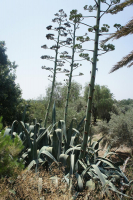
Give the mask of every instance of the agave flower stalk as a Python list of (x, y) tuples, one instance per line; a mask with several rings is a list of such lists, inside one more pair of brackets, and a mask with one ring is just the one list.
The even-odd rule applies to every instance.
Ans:
[(91, 78), (89, 86), (89, 92), (87, 105), (86, 114), (85, 124), (84, 129), (83, 142), (81, 148), (81, 150), (79, 158), (81, 159), (85, 157), (85, 155), (88, 139), (90, 127), (91, 121), (92, 106), (92, 102), (94, 90), (95, 79), (96, 73), (97, 58), (98, 52), (98, 47), (99, 33), (100, 17), (100, 0), (98, 0), (97, 5), (97, 12), (96, 23), (95, 40), (93, 56), (92, 70), (91, 74)]
[[(101, 55), (106, 53), (115, 49), (114, 45), (111, 44), (105, 45), (101, 43), (100, 47), (102, 48), (100, 50), (98, 47), (99, 36), (103, 36), (102, 32), (108, 32), (110, 27), (106, 24), (103, 24), (103, 27), (99, 28), (100, 22), (101, 17), (106, 13), (107, 13), (111, 6), (118, 3), (120, 1), (118, 0), (116, 2), (110, 1), (110, 4), (106, 3), (106, 1), (102, 0), (95, 0), (96, 5), (94, 7), (90, 6), (89, 6), (88, 10), (86, 5), (84, 8), (86, 10), (93, 11), (93, 9), (97, 8), (96, 24), (94, 27), (90, 26), (88, 27), (91, 27), (87, 30), (91, 32), (95, 31), (95, 40), (93, 54), (92, 69), (91, 74), (91, 78), (89, 86), (88, 102), (87, 103), (86, 116), (84, 128), (83, 142), (81, 148), (81, 150), (79, 158), (81, 159), (85, 157), (85, 154), (88, 140), (88, 136), (92, 137), (91, 136), (90, 131), (91, 120), (92, 106), (93, 94), (95, 89), (94, 89), (96, 73), (97, 68), (96, 67), (97, 63), (97, 59), (98, 55)], [(100, 4), (101, 2), (107, 4), (108, 8), (104, 11), (103, 10), (101, 16), (100, 14)], [(99, 54), (98, 54), (98, 50), (101, 51), (103, 52)], [(83, 22), (82, 24), (84, 24)]]
[(72, 60), (70, 73), (69, 77), (68, 90), (66, 99), (65, 112), (64, 120), (66, 124), (67, 113), (68, 103), (71, 87), (72, 75), (74, 62), (74, 58), (75, 48), (74, 50), (75, 42), (75, 38), (76, 26), (76, 22), (74, 25), (73, 40), (72, 56)]
[[(75, 43), (76, 35), (75, 37), (76, 30), (78, 27), (78, 23), (80, 22), (82, 15), (83, 14), (77, 14), (77, 10), (72, 10), (70, 13), (70, 17), (69, 19), (73, 21), (74, 29), (73, 34), (72, 38), (73, 36), (73, 40), (72, 53), (72, 59), (70, 67), (71, 66), (69, 77), (68, 88), (66, 100), (65, 109), (64, 120), (66, 124), (67, 115), (67, 112), (69, 99), (71, 87), (72, 77), (73, 69), (74, 65), (74, 61), (75, 47)], [(84, 75), (81, 73), (80, 73), (80, 74)]]
[[(49, 100), (46, 112), (44, 123), (44, 127), (46, 127), (49, 113), (50, 108), (52, 100), (54, 89), (55, 83), (56, 73), (58, 62), (57, 57), (58, 59), (58, 50), (60, 47), (59, 39), (61, 35), (61, 31), (67, 30), (65, 28), (61, 26), (62, 22), (64, 21), (63, 18), (67, 16), (62, 9), (58, 11), (60, 12), (60, 14), (58, 13), (55, 14), (55, 16), (58, 16), (51, 21), (56, 22), (60, 23), (59, 24), (59, 27), (54, 29), (58, 31), (58, 34), (57, 41), (56, 45), (54, 45), (49, 49), (55, 49), (55, 54), (54, 69), (52, 79), (53, 77), (52, 83), (52, 87)], [(48, 34), (46, 35), (47, 39), (55, 40), (54, 39), (54, 34)], [(42, 58), (46, 59), (48, 58), (49, 60), (50, 56), (42, 56)], [(51, 25), (46, 28), (49, 30), (51, 30), (52, 26)], [(44, 69), (52, 71), (51, 70), (51, 68), (48, 68), (44, 67)], [(47, 46), (45, 45), (43, 45), (42, 48), (47, 48)]]
[[(56, 74), (57, 63), (58, 49), (59, 48), (56, 48), (55, 52), (56, 52), (55, 58), (54, 69), (53, 77), (52, 86), (50, 97), (47, 108), (44, 122), (44, 126), (45, 128), (47, 124), (48, 116), (49, 112), (52, 100), (53, 93), (55, 84), (55, 80)], [(60, 30), (59, 28), (58, 34), (57, 43), (57, 47), (58, 47), (59, 43)], [(59, 26), (60, 28), (61, 25), (61, 21)]]

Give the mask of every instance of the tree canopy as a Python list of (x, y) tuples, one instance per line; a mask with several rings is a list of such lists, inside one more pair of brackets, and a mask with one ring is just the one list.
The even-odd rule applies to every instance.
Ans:
[(17, 112), (17, 107), (19, 103), (21, 100), (21, 91), (19, 85), (16, 84), (15, 81), (16, 78), (15, 71), (17, 67), (18, 66), (14, 63), (16, 62), (11, 62), (6, 54), (6, 50), (5, 43), (6, 42), (2, 41), (0, 43), (0, 91), (1, 89), (0, 96), (0, 114), (3, 118), (3, 123), (4, 125), (8, 125), (12, 123), (12, 121), (16, 118)]
[[(53, 94), (53, 103), (54, 101), (56, 102), (56, 106), (60, 106), (58, 107), (64, 106), (65, 100), (66, 100), (67, 90), (68, 87), (67, 84), (63, 84), (63, 86), (60, 82), (56, 82), (55, 84), (55, 88)], [(80, 84), (74, 81), (73, 80), (71, 84), (70, 97), (70, 102), (72, 102), (78, 99), (80, 96), (81, 91), (82, 87)], [(51, 85), (49, 85), (46, 89), (46, 98), (50, 99), (49, 98), (51, 90)]]
[[(94, 119), (95, 123), (96, 121), (96, 119), (99, 118), (105, 120), (106, 118), (107, 122), (110, 120), (110, 111), (112, 110), (113, 102), (113, 95), (110, 91), (110, 89), (106, 86), (95, 85), (95, 91), (93, 97), (93, 101), (92, 112)], [(87, 85), (85, 86), (84, 97), (87, 102), (88, 96), (88, 91), (89, 89)]]

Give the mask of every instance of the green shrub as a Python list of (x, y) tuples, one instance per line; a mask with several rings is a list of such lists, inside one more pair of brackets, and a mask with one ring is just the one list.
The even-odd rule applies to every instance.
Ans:
[(111, 114), (111, 121), (110, 119), (109, 123), (103, 122), (100, 123), (98, 127), (99, 127), (99, 132), (102, 132), (105, 137), (103, 141), (103, 147), (106, 143), (111, 144), (112, 147), (120, 147), (121, 145), (125, 145), (129, 147), (132, 147), (133, 145), (133, 109), (131, 109), (127, 111), (125, 114), (121, 113), (119, 115), (113, 114)]
[[(18, 160), (18, 156), (21, 151), (22, 151), (23, 147), (22, 143), (18, 137), (17, 136), (13, 139), (12, 140), (10, 135), (5, 135), (4, 137), (4, 130), (2, 130), (0, 134), (0, 177), (6, 177), (4, 176), (11, 177), (16, 177), (17, 175), (23, 168), (24, 167), (22, 163), (17, 161)], [(2, 129), (2, 125), (1, 120), (2, 122), (2, 117), (0, 117), (0, 130)]]

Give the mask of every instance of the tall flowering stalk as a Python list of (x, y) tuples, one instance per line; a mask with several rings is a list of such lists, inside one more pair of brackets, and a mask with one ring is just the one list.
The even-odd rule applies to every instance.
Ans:
[(85, 153), (87, 145), (88, 140), (89, 132), (91, 121), (92, 105), (92, 100), (94, 91), (94, 87), (96, 71), (97, 58), (98, 50), (99, 31), (100, 19), (100, 0), (98, 0), (97, 6), (97, 10), (96, 25), (95, 39), (94, 49), (93, 58), (92, 68), (90, 84), (89, 85), (89, 91), (87, 107), (86, 112), (86, 118), (84, 130), (83, 141), (81, 148), (80, 157), (80, 159), (85, 157)]
[[(52, 83), (52, 87), (49, 100), (46, 112), (44, 123), (44, 127), (46, 127), (49, 113), (50, 108), (52, 100), (55, 84), (55, 80), (56, 76), (57, 66), (60, 66), (62, 63), (58, 61), (58, 49), (60, 48), (59, 41), (61, 33), (63, 32), (63, 34), (61, 35), (65, 36), (64, 31), (65, 30), (67, 30), (63, 27), (62, 26), (63, 18), (67, 16), (62, 9), (58, 11), (60, 12), (58, 13), (56, 13), (55, 16), (58, 16), (51, 21), (56, 22), (58, 22), (59, 26), (60, 27), (53, 29), (55, 30), (59, 31), (58, 32), (57, 40), (54, 39), (54, 34), (48, 34), (46, 35), (47, 39), (53, 40), (56, 41), (56, 45), (54, 45), (49, 49), (55, 50), (55, 56), (54, 67), (54, 71), (53, 68), (45, 67), (45, 66), (41, 68), (48, 70), (52, 72), (54, 74), (51, 76), (49, 76), (53, 78)], [(47, 55), (40, 57), (43, 59), (47, 59), (52, 60), (53, 58), (54, 57), (46, 56)], [(48, 30), (52, 30), (52, 26), (50, 24), (47, 28)], [(47, 46), (45, 45), (43, 45), (42, 48), (47, 49)]]
[[(97, 67), (97, 60), (98, 56), (107, 52), (115, 49), (113, 45), (112, 44), (104, 45), (102, 44), (100, 45), (101, 49), (99, 49), (98, 44), (99, 40), (99, 36), (103, 35), (102, 32), (107, 32), (109, 31), (109, 27), (107, 24), (103, 24), (103, 28), (102, 26), (100, 30), (100, 20), (103, 15), (109, 10), (111, 6), (117, 3), (118, 3), (119, 0), (114, 1), (110, 1), (110, 4), (108, 3), (104, 0), (95, 0), (95, 3), (97, 3), (93, 6), (85, 6), (84, 9), (89, 11), (92, 12), (93, 10), (97, 10), (96, 23), (97, 24), (93, 27), (89, 26), (90, 28), (87, 30), (91, 32), (95, 31), (95, 35), (93, 57), (92, 65), (91, 78), (89, 86), (88, 102), (87, 103), (86, 116), (84, 128), (83, 143), (82, 141), (81, 149), (79, 157), (80, 159), (84, 159), (85, 158), (85, 154), (88, 141), (88, 136), (90, 136), (91, 138), (90, 129), (91, 121), (92, 107), (93, 93), (94, 95), (95, 87), (94, 89), (95, 84), (96, 70), (97, 70), (96, 65)], [(100, 6), (101, 2), (107, 4), (108, 7), (105, 12), (100, 10)], [(98, 54), (98, 50), (104, 51), (102, 52), (104, 53)]]
[[(77, 27), (78, 28), (80, 20), (81, 20), (82, 16), (82, 14), (77, 14), (77, 10), (72, 10), (70, 13), (70, 17), (69, 19), (73, 21), (74, 30), (72, 36), (73, 39), (72, 44), (72, 55), (70, 71), (68, 84), (68, 88), (65, 107), (64, 120), (66, 124), (67, 116), (68, 106), (70, 94), (71, 88), (72, 76), (74, 65), (75, 64), (74, 61), (74, 56), (76, 51), (76, 47), (79, 45), (75, 46), (76, 34), (75, 36), (76, 32)], [(84, 74), (80, 73), (79, 76)], [(77, 66), (79, 65), (77, 64), (76, 64)]]
[[(57, 46), (57, 47), (55, 51), (56, 52), (55, 57), (54, 69), (53, 76), (52, 87), (50, 97), (47, 108), (44, 122), (44, 126), (45, 128), (47, 124), (48, 116), (49, 112), (52, 100), (53, 93), (55, 84), (55, 80), (56, 74), (57, 63), (58, 49), (59, 42), (60, 30), (58, 31)], [(59, 28), (61, 26), (61, 22), (60, 21)]]
[(71, 86), (72, 77), (73, 67), (74, 61), (74, 57), (75, 49), (74, 51), (75, 42), (75, 38), (76, 26), (76, 22), (74, 25), (73, 40), (72, 56), (72, 60), (70, 72), (68, 86), (68, 90), (66, 99), (65, 112), (64, 120), (66, 124), (67, 112), (68, 104), (70, 92)]

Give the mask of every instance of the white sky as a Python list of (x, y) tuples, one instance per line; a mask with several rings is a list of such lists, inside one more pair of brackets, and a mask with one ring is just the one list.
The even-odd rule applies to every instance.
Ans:
[[(57, 24), (52, 22), (55, 13), (62, 9), (66, 12), (68, 16), (72, 9), (76, 9), (84, 15), (89, 15), (89, 13), (82, 8), (86, 5), (89, 5), (93, 3), (93, 0), (86, 0), (82, 1), (72, 0), (21, 0), (6, 0), (2, 1), (2, 0), (0, 2), (1, 9), (0, 16), (1, 31), (0, 32), (0, 40), (6, 42), (7, 52), (8, 57), (12, 62), (15, 61), (19, 66), (16, 71), (17, 78), (16, 81), (20, 86), (22, 90), (22, 97), (25, 99), (34, 99), (38, 97), (42, 94), (46, 95), (45, 94), (45, 90), (49, 83), (48, 78), (49, 72), (41, 69), (41, 66), (45, 65), (49, 67), (54, 67), (54, 63), (39, 58), (43, 55), (53, 55), (53, 51), (45, 50), (40, 47), (45, 44), (50, 47), (52, 43), (45, 37), (47, 33), (54, 33), (46, 30), (46, 27), (49, 25), (57, 26)], [(124, 56), (131, 52), (133, 44), (133, 36), (129, 35), (118, 40), (110, 41), (108, 42), (114, 44), (116, 50), (108, 53), (99, 57), (99, 62), (97, 63), (98, 71), (96, 77), (96, 83), (102, 85), (106, 85), (111, 91), (114, 95), (114, 98), (118, 100), (131, 98), (133, 100), (133, 89), (132, 85), (133, 77), (133, 67), (129, 68), (124, 67), (113, 73), (109, 74), (110, 69)], [(101, 21), (101, 25), (103, 24), (107, 24), (111, 26), (110, 32), (114, 32), (116, 30), (112, 25), (116, 23), (124, 25), (133, 17), (133, 6), (128, 6), (130, 7), (124, 9), (124, 11), (119, 13), (116, 15), (104, 15)], [(80, 72), (84, 73), (84, 76), (72, 78), (76, 81), (83, 85), (84, 88), (85, 83), (90, 81), (90, 77), (91, 65), (89, 62), (83, 62), (81, 68), (74, 72), (75, 75)], [(83, 26), (78, 31), (78, 35), (82, 35), (87, 32), (87, 27)], [(57, 81), (63, 81), (64, 78), (67, 78), (62, 74), (57, 75)], [(90, 25), (95, 25), (95, 20), (89, 18), (86, 22)], [(93, 49), (93, 45), (90, 42), (86, 43), (86, 48)], [(69, 69), (69, 65), (67, 65), (63, 68)], [(94, 38), (94, 35), (87, 34), (92, 38)]]

